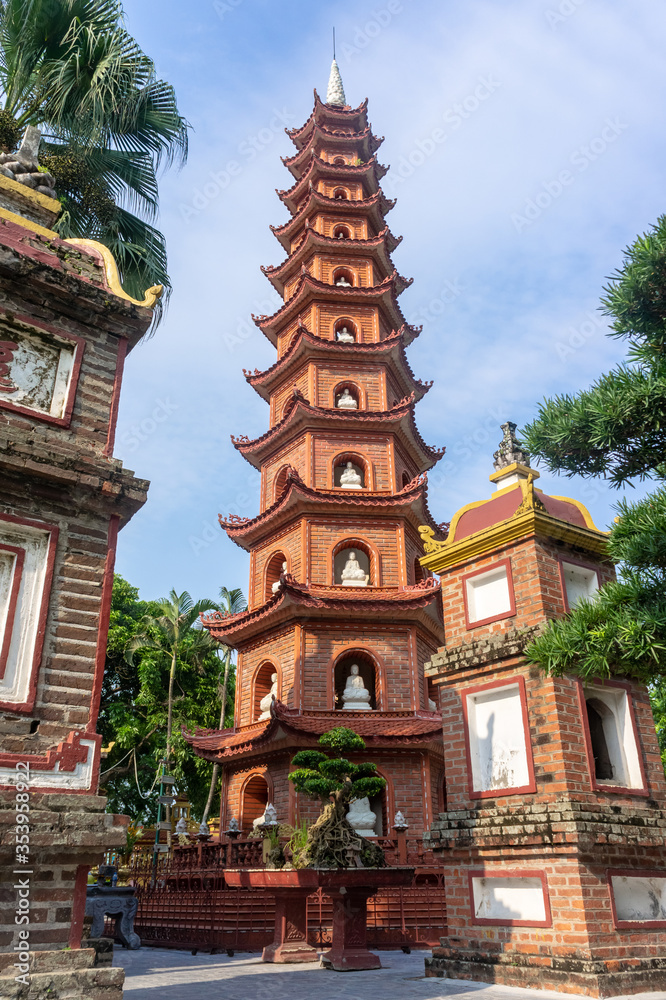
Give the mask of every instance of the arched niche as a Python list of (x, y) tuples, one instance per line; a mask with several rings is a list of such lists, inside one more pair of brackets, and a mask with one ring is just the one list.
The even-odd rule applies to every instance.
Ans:
[(258, 721), (264, 710), (262, 709), (261, 702), (270, 694), (273, 687), (273, 676), (275, 676), (277, 684), (277, 690), (276, 697), (280, 699), (280, 673), (278, 669), (272, 661), (266, 661), (259, 666), (254, 676), (252, 694), (252, 722)]
[(334, 200), (350, 200), (350, 195), (348, 189), (342, 187), (338, 187), (333, 190), (332, 196)]
[(247, 778), (241, 790), (240, 803), (240, 824), (243, 835), (252, 832), (254, 820), (263, 815), (271, 796), (271, 789), (265, 773), (254, 773)]
[[(351, 380), (344, 380), (335, 386), (332, 392), (332, 403), (334, 408), (341, 409), (364, 409), (363, 393), (359, 386)], [(350, 398), (356, 405), (354, 406), (349, 403)]]
[(346, 317), (341, 317), (334, 323), (334, 339), (340, 343), (349, 343), (358, 342), (359, 338), (357, 326), (352, 320)]
[(354, 663), (359, 667), (358, 674), (361, 678), (366, 689), (370, 694), (369, 706), (372, 711), (378, 707), (378, 672), (377, 663), (370, 653), (364, 650), (347, 650), (339, 657), (334, 666), (334, 676), (335, 710), (344, 710), (343, 694)]
[(283, 570), (283, 564), (287, 562), (285, 554), (281, 551), (277, 551), (271, 555), (266, 565), (265, 576), (265, 587), (264, 594), (265, 600), (269, 600), (277, 588), (274, 589), (274, 585), (278, 583)]
[[(332, 486), (347, 489), (360, 489), (369, 488), (368, 464), (364, 458), (356, 453), (348, 452), (338, 456), (333, 461), (333, 465)], [(347, 473), (349, 463), (351, 463), (351, 471), (355, 473), (356, 477), (360, 477), (360, 483), (356, 483), (355, 479), (350, 478), (348, 482), (342, 482), (343, 474)]]
[[(428, 701), (428, 709), (432, 711), (440, 711), (440, 695), (439, 688), (435, 685), (431, 679), (427, 679), (427, 686), (426, 686)], [(434, 710), (430, 703), (434, 704)]]
[[(333, 551), (333, 584), (343, 586), (351, 590), (355, 587), (375, 586), (379, 584), (375, 577), (375, 562), (372, 551), (366, 543), (353, 538), (339, 543), (335, 547)], [(364, 583), (359, 577), (356, 583), (343, 581), (343, 572), (348, 563), (356, 562), (368, 580)]]
[(409, 474), (403, 470), (401, 478), (401, 485), (402, 489), (407, 487), (411, 481)]
[(342, 287), (354, 287), (357, 283), (355, 274), (349, 267), (337, 267), (334, 271), (332, 277), (332, 283), (337, 286)]
[(339, 224), (334, 227), (333, 232), (333, 237), (337, 239), (341, 239), (350, 240), (352, 237), (351, 231), (347, 225)]
[(332, 163), (335, 165), (347, 165), (347, 161), (346, 161), (345, 157), (338, 155), (333, 158)]
[(285, 464), (278, 472), (274, 480), (273, 497), (273, 502), (277, 501), (281, 495), (286, 485), (289, 470), (289, 466)]

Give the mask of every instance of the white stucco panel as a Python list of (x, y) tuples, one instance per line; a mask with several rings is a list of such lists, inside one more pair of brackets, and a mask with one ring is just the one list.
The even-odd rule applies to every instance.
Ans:
[(7, 628), (10, 609), (10, 600), (13, 588), (17, 566), (17, 558), (16, 554), (0, 548), (0, 657), (2, 653)]
[[(24, 703), (28, 697), (46, 578), (51, 531), (6, 521), (0, 518), (0, 543), (24, 550), (24, 562), (4, 676), (0, 682), (0, 701), (18, 704)], [(5, 563), (4, 572), (0, 572), (0, 580), (4, 581), (0, 587), (0, 611), (7, 603), (12, 581), (9, 566)]]
[(58, 418), (64, 416), (74, 361), (75, 348), (73, 343), (38, 333), (14, 332), (9, 333), (6, 329), (0, 329), (0, 340), (3, 345), (8, 370), (0, 387), (0, 399)]
[(500, 920), (516, 920), (542, 922), (546, 920), (546, 910), (542, 880), (538, 877), (473, 877), (472, 884), (474, 914), (477, 919)]
[(477, 791), (489, 791), (528, 785), (530, 780), (527, 754), (526, 736), (519, 687), (517, 683), (503, 687), (467, 695), (467, 712), (473, 789)]
[(615, 904), (616, 916), (619, 921), (634, 921), (638, 922), (653, 921), (666, 921), (666, 876), (662, 877), (654, 876), (612, 876), (611, 881)]

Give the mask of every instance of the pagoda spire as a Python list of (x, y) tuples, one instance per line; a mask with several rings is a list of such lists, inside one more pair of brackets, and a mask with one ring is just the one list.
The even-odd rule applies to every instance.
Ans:
[(326, 97), (326, 103), (332, 105), (344, 107), (347, 103), (339, 69), (335, 56), (334, 56), (331, 67)]

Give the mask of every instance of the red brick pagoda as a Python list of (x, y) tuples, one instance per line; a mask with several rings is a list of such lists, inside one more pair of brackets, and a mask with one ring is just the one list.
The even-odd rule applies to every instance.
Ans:
[(426, 445), (415, 427), (414, 406), (431, 386), (414, 378), (405, 351), (420, 330), (405, 323), (397, 298), (409, 283), (396, 272), (390, 256), (399, 243), (383, 221), (393, 204), (379, 187), (386, 170), (375, 157), (381, 143), (368, 126), (367, 101), (354, 110), (347, 105), (335, 62), (325, 104), (315, 93), (314, 111), (302, 127), (289, 132), (297, 153), (283, 161), (295, 178), (292, 188), (277, 193), (292, 217), (273, 231), (289, 256), (281, 265), (262, 269), (285, 302), (274, 315), (253, 318), (277, 350), (277, 361), (266, 371), (245, 372), (247, 381), (270, 405), (270, 429), (257, 439), (233, 438), (236, 449), (261, 472), (260, 514), (252, 518), (219, 518), (231, 539), (250, 553), (249, 610), (233, 616), (213, 614), (203, 622), (215, 639), (238, 650), (235, 727), (221, 731), (201, 731), (188, 737), (199, 756), (222, 763), (221, 830), (235, 817), (246, 832), (272, 802), (282, 822), (314, 818), (317, 806), (299, 799), (287, 778), (293, 754), (335, 726), (348, 726), (363, 736), (388, 786), (381, 800), (370, 802), (370, 825), (376, 835), (389, 834), (395, 811), (401, 810), (416, 836), (429, 827), (442, 808), (443, 760), (441, 721), (423, 667), (443, 641), (440, 585), (420, 564), (419, 524), (438, 532), (427, 507), (426, 474), (443, 453)]

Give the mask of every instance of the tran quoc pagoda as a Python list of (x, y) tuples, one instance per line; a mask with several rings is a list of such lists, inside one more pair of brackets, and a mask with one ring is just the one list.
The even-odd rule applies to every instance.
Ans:
[(397, 300), (410, 282), (397, 273), (390, 255), (400, 242), (384, 221), (393, 204), (379, 185), (386, 171), (376, 156), (382, 141), (370, 130), (366, 101), (354, 110), (347, 105), (338, 69), (334, 62), (325, 103), (316, 94), (313, 112), (303, 127), (288, 132), (297, 151), (283, 161), (295, 181), (278, 195), (292, 217), (272, 231), (288, 256), (281, 265), (261, 268), (285, 302), (274, 314), (253, 319), (277, 350), (277, 361), (266, 371), (245, 372), (247, 382), (269, 404), (269, 429), (257, 439), (233, 438), (234, 447), (261, 473), (260, 513), (254, 518), (219, 518), (230, 539), (250, 553), (249, 609), (235, 616), (211, 615), (204, 623), (215, 639), (238, 650), (234, 729), (190, 736), (197, 754), (223, 764), (221, 830), (235, 817), (245, 832), (272, 802), (281, 820), (292, 824), (317, 818), (317, 805), (299, 799), (287, 777), (292, 755), (335, 726), (351, 727), (363, 737), (388, 785), (381, 799), (365, 805), (365, 824), (377, 835), (388, 834), (397, 809), (406, 816), (415, 834), (426, 830), (442, 808), (443, 754), (440, 713), (423, 667), (444, 639), (439, 583), (419, 565), (422, 548), (418, 527), (425, 524), (440, 537), (427, 506), (426, 474), (444, 452), (423, 442), (415, 423), (415, 406), (431, 386), (414, 377), (405, 351), (421, 330), (406, 323)]

